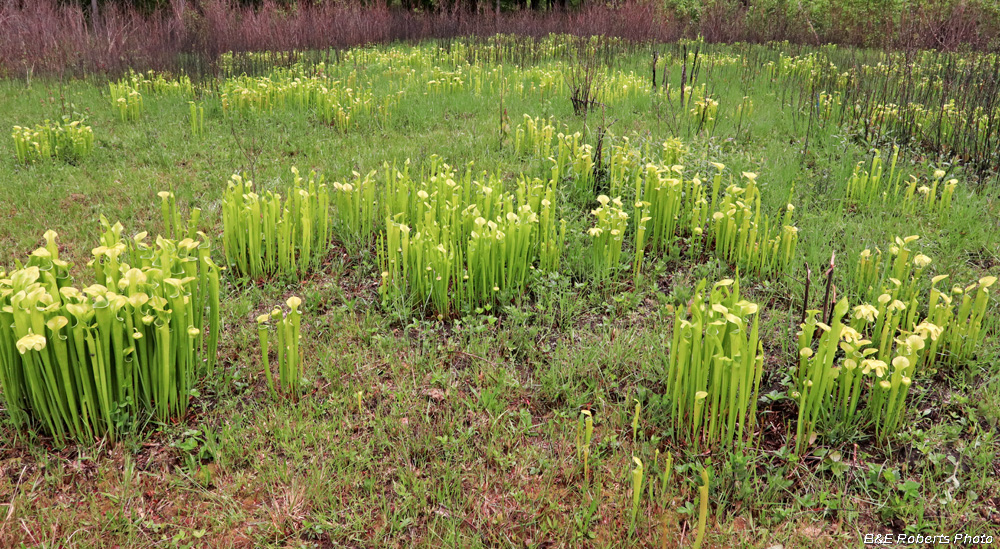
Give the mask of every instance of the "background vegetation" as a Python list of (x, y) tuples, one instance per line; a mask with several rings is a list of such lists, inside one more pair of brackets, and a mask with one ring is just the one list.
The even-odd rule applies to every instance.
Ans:
[(702, 36), (710, 42), (752, 42), (786, 41), (815, 45), (829, 43), (901, 49), (996, 50), (1000, 33), (1000, 7), (995, 0), (934, 0), (929, 2), (873, 0), (828, 1), (824, 0), (688, 0), (601, 2), (548, 1), (446, 2), (415, 0), (401, 5), (394, 2), (297, 2), (209, 0), (87, 1), (76, 2), (3, 0), (0, 4), (0, 73), (27, 78), (40, 74), (81, 74), (95, 71), (120, 73), (130, 68), (208, 72), (221, 54), (228, 51), (275, 51), (338, 48), (390, 41), (510, 33), (538, 37), (553, 33), (618, 37), (634, 41), (667, 41)]
[[(566, 228), (558, 269), (536, 270), (499, 298), (456, 300), (450, 308), (383, 292), (378, 232), (390, 225), (378, 207), (377, 229), (346, 231), (335, 216), (334, 237), (302, 274), (222, 273), (218, 363), (213, 374), (196, 378), (181, 419), (145, 418), (113, 443), (99, 437), (65, 446), (0, 414), (0, 547), (216, 547), (553, 546), (854, 547), (869, 533), (992, 535), (1000, 522), (998, 439), (1000, 380), (997, 299), (987, 301), (980, 342), (967, 356), (942, 352), (938, 364), (917, 371), (888, 433), (873, 415), (802, 414), (804, 378), (813, 368), (798, 332), (808, 309), (829, 311), (842, 298), (867, 300), (865, 251), (923, 253), (920, 281), (947, 273), (943, 288), (997, 276), (1000, 255), (995, 116), (996, 56), (978, 52), (895, 52), (838, 47), (652, 41), (673, 30), (649, 23), (647, 7), (596, 5), (543, 17), (515, 12), (468, 21), (463, 15), (324, 5), (285, 12), (273, 5), (242, 11), (207, 2), (176, 15), (140, 15), (108, 6), (95, 30), (79, 8), (52, 8), (39, 29), (0, 19), (21, 35), (0, 34), (7, 77), (0, 84), (0, 126), (33, 128), (51, 120), (84, 120), (93, 141), (76, 155), (21, 159), (18, 138), (0, 140), (0, 271), (14, 269), (55, 230), (59, 257), (84, 288), (95, 276), (87, 264), (103, 234), (102, 216), (123, 222), (125, 234), (177, 232), (181, 215), (160, 213), (162, 191), (212, 239), (211, 257), (226, 258), (223, 226), (231, 175), (241, 172), (261, 192), (287, 193), (294, 172), (322, 174), (328, 185), (377, 181), (381, 207), (386, 174), (412, 161), (413, 189), (433, 189), (423, 165), (468, 166), (514, 194), (521, 176), (550, 177), (554, 154), (516, 145), (529, 120), (579, 139), (580, 163), (635, 147), (642, 163), (677, 164), (687, 184), (740, 186), (717, 201), (750, 224), (751, 210), (798, 229), (793, 258), (777, 267), (757, 267), (707, 230), (728, 216), (673, 231), (653, 246), (593, 237), (605, 205), (637, 217), (631, 187), (599, 170), (569, 169), (555, 180), (554, 198)], [(671, 371), (701, 372), (697, 356), (681, 354), (681, 334), (715, 334), (721, 325), (728, 335), (710, 379), (724, 379), (736, 350), (745, 351), (737, 408)], [(637, 40), (481, 36), (517, 24), (529, 35), (575, 25), (582, 34), (609, 28)], [(345, 85), (320, 94), (350, 108), (349, 120), (292, 92), (305, 82)], [(470, 38), (306, 51), (323, 46), (466, 31)], [(946, 199), (906, 192), (911, 175), (921, 184), (956, 179)], [(269, 329), (272, 347), (303, 357), (284, 369), (260, 349)], [(107, 76), (133, 63), (177, 72)], [(876, 165), (890, 166), (894, 145), (900, 150), (895, 169), (871, 190)], [(668, 391), (683, 391), (691, 408), (673, 413)], [(682, 316), (705, 300), (705, 322)], [(901, 96), (926, 109), (893, 110)], [(706, 409), (735, 423), (712, 427)], [(819, 338), (835, 357), (838, 338)], [(16, 5), (4, 15), (37, 17)], [(344, 17), (335, 36), (328, 32), (333, 17)], [(616, 181), (625, 202), (607, 197)], [(725, 291), (739, 277), (739, 294)]]

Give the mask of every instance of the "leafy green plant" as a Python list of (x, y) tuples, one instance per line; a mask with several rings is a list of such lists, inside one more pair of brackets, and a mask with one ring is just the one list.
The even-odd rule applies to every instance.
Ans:
[(269, 191), (262, 196), (253, 191), (253, 183), (238, 175), (233, 175), (223, 196), (223, 241), (227, 262), (237, 274), (254, 277), (282, 274), (289, 275), (308, 271), (321, 259), (330, 238), (329, 196), (322, 178), (311, 171), (307, 182), (302, 178), (297, 169), (291, 168), (295, 178), (286, 198), (277, 193)]

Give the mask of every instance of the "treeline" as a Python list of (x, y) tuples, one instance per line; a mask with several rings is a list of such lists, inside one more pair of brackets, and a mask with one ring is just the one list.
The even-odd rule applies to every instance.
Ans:
[[(995, 0), (659, 0), (653, 3), (676, 18), (695, 24), (702, 20), (735, 15), (747, 15), (761, 23), (781, 24), (787, 22), (809, 24), (818, 36), (838, 25), (868, 23), (873, 31), (891, 22), (893, 27), (905, 28), (910, 17), (941, 25), (956, 24), (963, 26), (975, 21), (981, 24), (994, 23), (1000, 10), (1000, 4)], [(366, 7), (381, 6), (421, 11), (439, 10), (475, 12), (493, 10), (515, 10), (550, 11), (556, 9), (578, 9), (591, 2), (601, 2), (607, 0), (229, 0), (232, 7), (255, 8), (270, 6), (287, 10), (307, 6), (351, 3)], [(204, 0), (59, 0), (62, 5), (74, 5), (98, 14), (103, 6), (116, 6), (149, 14), (166, 9), (177, 10), (179, 5), (188, 4), (197, 7)], [(624, 4), (627, 0), (611, 0), (614, 5)], [(35, 0), (17, 0), (22, 4), (32, 4)]]
[[(574, 9), (582, 7), (586, 0), (387, 0), (354, 0), (362, 6), (371, 6), (377, 4), (409, 10), (427, 11), (432, 10), (454, 11), (459, 10), (470, 12), (497, 10), (508, 11), (522, 9), (537, 11), (544, 11), (556, 9)], [(138, 11), (145, 14), (150, 14), (163, 9), (175, 9), (180, 2), (176, 0), (62, 0), (62, 4), (75, 5), (94, 13), (99, 13), (103, 7), (110, 5)], [(301, 6), (310, 5), (314, 6), (333, 2), (329, 0), (232, 0), (231, 4), (236, 7), (260, 8), (266, 4), (282, 9), (295, 9)], [(187, 0), (187, 3), (198, 5), (197, 1)]]
[(228, 51), (279, 51), (339, 48), (393, 41), (492, 35), (504, 33), (538, 37), (553, 33), (617, 37), (636, 42), (671, 42), (679, 38), (701, 36), (708, 41), (761, 43), (775, 41), (811, 44), (835, 43), (881, 48), (997, 51), (1000, 47), (1000, 5), (993, 0), (633, 0), (217, 0), (0, 0), (0, 76), (31, 77), (38, 74), (74, 75), (92, 72), (121, 72), (130, 69), (183, 70), (195, 75), (211, 71), (220, 55)]

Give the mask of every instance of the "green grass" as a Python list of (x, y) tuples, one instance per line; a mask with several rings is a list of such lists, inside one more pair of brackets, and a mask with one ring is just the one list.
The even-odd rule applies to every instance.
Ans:
[[(374, 94), (407, 90), (386, 121), (363, 119), (357, 127), (339, 130), (308, 109), (237, 115), (223, 111), (214, 80), (199, 89), (197, 103), (204, 107), (204, 130), (192, 137), (189, 96), (144, 94), (141, 118), (125, 122), (112, 104), (106, 79), (1, 81), (0, 129), (81, 113), (94, 131), (94, 152), (71, 163), (54, 159), (23, 165), (16, 161), (13, 139), (0, 139), (0, 272), (25, 259), (49, 228), (59, 233), (60, 252), (81, 285), (92, 283), (86, 264), (101, 232), (100, 215), (123, 222), (127, 234), (163, 232), (158, 191), (174, 191), (183, 214), (201, 207), (199, 227), (212, 237), (214, 258), (222, 264), (222, 198), (231, 174), (242, 171), (260, 192), (288, 188), (291, 168), (322, 173), (328, 186), (410, 159), (417, 166), (433, 153), (455, 166), (495, 172), (514, 190), (519, 173), (539, 175), (539, 161), (513, 152), (513, 131), (526, 114), (554, 118), (559, 131), (577, 132), (593, 145), (602, 124), (615, 136), (657, 144), (676, 136), (686, 145), (685, 177), (710, 178), (718, 161), (736, 184), (742, 172), (756, 172), (762, 212), (777, 219), (791, 201), (799, 240), (790, 271), (741, 279), (741, 298), (757, 303), (764, 360), (752, 445), (702, 455), (674, 433), (671, 418), (661, 407), (675, 310), (692, 300), (698, 280), (732, 278), (736, 269), (683, 237), (645, 256), (641, 277), (632, 276), (632, 235), (626, 236), (618, 276), (594, 277), (590, 235), (598, 197), (567, 182), (559, 189), (559, 217), (568, 220), (559, 273), (532, 273), (526, 291), (487, 305), (456, 310), (442, 321), (409, 303), (380, 300), (376, 243), (334, 242), (317, 268), (299, 277), (243, 278), (224, 272), (219, 363), (216, 375), (200, 383), (184, 421), (150, 425), (118, 442), (53, 450), (51, 442), (18, 429), (0, 412), (0, 546), (149, 547), (692, 546), (699, 528), (703, 468), (711, 468), (704, 547), (857, 546), (865, 533), (988, 534), (996, 532), (1000, 484), (995, 479), (1000, 395), (997, 301), (987, 311), (985, 344), (973, 358), (914, 380), (900, 431), (881, 443), (872, 429), (840, 424), (818, 429), (817, 442), (795, 455), (797, 339), (807, 262), (812, 271), (810, 308), (821, 306), (825, 266), (836, 251), (835, 285), (846, 290), (860, 251), (885, 245), (897, 236), (922, 235), (914, 249), (933, 258), (930, 270), (963, 285), (998, 271), (1000, 214), (995, 188), (975, 192), (960, 170), (950, 215), (904, 215), (902, 204), (867, 208), (844, 205), (847, 183), (858, 161), (871, 159), (869, 149), (832, 123), (811, 126), (806, 150), (807, 114), (797, 111), (797, 83), (768, 80), (764, 67), (739, 67), (739, 49), (712, 47), (720, 65), (697, 76), (719, 103), (716, 123), (698, 132), (698, 121), (675, 105), (681, 65), (671, 66), (671, 102), (645, 88), (626, 98), (609, 97), (585, 118), (574, 115), (568, 93), (519, 95), (512, 90), (426, 94), (425, 80), (395, 80), (374, 60), (329, 68), (371, 83)], [(302, 395), (297, 402), (273, 395), (262, 377), (256, 318), (294, 295), (301, 298)], [(647, 82), (649, 53), (620, 54), (609, 70)], [(594, 414), (587, 475), (578, 456), (577, 427), (582, 409)], [(918, 151), (902, 150), (898, 170), (929, 178), (935, 169)], [(641, 460), (647, 486), (633, 519), (633, 456)], [(753, 101), (752, 114), (736, 119), (744, 95)], [(565, 60), (540, 61), (546, 71), (567, 66)], [(635, 400), (642, 409), (634, 437)], [(380, 208), (374, 226), (385, 230)]]

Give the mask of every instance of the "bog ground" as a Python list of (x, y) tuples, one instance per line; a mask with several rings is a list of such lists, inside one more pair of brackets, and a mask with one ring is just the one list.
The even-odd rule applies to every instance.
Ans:
[(476, 547), (856, 547), (869, 535), (997, 536), (1000, 519), (996, 428), (1000, 413), (997, 285), (999, 251), (997, 57), (989, 54), (889, 53), (833, 47), (628, 43), (614, 39), (496, 37), (322, 52), (226, 55), (206, 74), (137, 73), (70, 79), (10, 77), (0, 82), (0, 125), (12, 131), (0, 146), (0, 544), (4, 547)]

